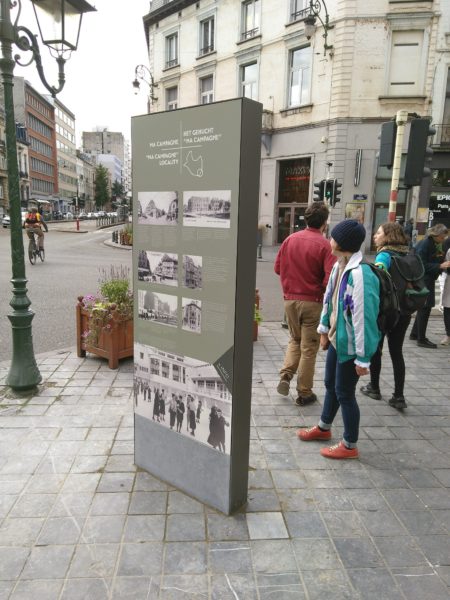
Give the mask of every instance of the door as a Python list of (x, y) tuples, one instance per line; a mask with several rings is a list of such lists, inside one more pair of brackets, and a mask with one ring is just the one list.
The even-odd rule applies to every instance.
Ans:
[(278, 206), (278, 217), (277, 221), (278, 225), (277, 236), (277, 243), (280, 244), (291, 234), (297, 231), (303, 230), (306, 226), (304, 219), (304, 215), (307, 205), (294, 206), (290, 205), (291, 206)]

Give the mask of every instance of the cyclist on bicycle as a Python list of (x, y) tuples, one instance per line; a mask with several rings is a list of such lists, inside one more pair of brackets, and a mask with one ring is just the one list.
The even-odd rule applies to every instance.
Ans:
[(35, 233), (38, 237), (38, 245), (40, 250), (44, 248), (44, 234), (41, 228), (44, 228), (46, 232), (48, 232), (48, 228), (42, 216), (38, 211), (36, 207), (33, 207), (26, 217), (24, 223), (24, 227), (27, 231), (27, 236), (31, 239)]

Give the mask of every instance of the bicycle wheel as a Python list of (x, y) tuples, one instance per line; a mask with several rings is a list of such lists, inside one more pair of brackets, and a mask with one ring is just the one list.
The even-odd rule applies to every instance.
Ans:
[(44, 262), (45, 258), (45, 252), (43, 248), (42, 248), (38, 250), (38, 252), (41, 262)]
[(35, 247), (34, 243), (30, 242), (28, 250), (28, 254), (30, 262), (33, 266), (36, 262), (36, 256)]

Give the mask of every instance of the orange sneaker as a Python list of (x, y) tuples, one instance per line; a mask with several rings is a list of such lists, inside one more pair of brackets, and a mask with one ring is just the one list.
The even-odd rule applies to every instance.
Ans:
[(321, 449), (320, 451), (321, 455), (327, 458), (338, 459), (354, 459), (359, 458), (359, 453), (357, 448), (348, 449), (342, 441), (337, 444), (333, 446)]
[(306, 429), (299, 429), (297, 432), (297, 436), (303, 441), (324, 440), (328, 440), (332, 438), (331, 430), (323, 431), (318, 426), (314, 426)]

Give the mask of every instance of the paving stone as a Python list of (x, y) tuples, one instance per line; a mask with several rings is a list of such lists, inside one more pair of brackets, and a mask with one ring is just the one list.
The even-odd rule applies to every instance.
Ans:
[(421, 572), (417, 569), (407, 568), (409, 569), (396, 570), (393, 572), (394, 578), (405, 596), (409, 600), (421, 600), (428, 598), (435, 600), (448, 600), (449, 594), (447, 586), (439, 578), (434, 572)]
[(339, 598), (339, 600), (360, 600), (360, 596), (353, 589), (349, 581), (342, 570), (327, 570), (322, 569), (318, 570), (311, 570), (302, 572), (304, 583), (308, 593), (309, 600), (322, 600), (325, 598)]
[(205, 516), (202, 514), (173, 514), (167, 516), (166, 536), (166, 540), (174, 542), (191, 541), (202, 541), (206, 539), (205, 524)]
[(414, 535), (431, 534), (438, 534), (442, 532), (442, 526), (431, 511), (426, 510), (424, 511), (397, 511), (397, 515), (403, 523), (410, 534)]
[(124, 541), (129, 542), (139, 542), (158, 541), (163, 540), (164, 536), (166, 519), (166, 515), (149, 515), (135, 516), (131, 515), (127, 519), (124, 532)]
[(79, 540), (84, 523), (84, 518), (72, 516), (73, 517), (53, 518), (47, 519), (38, 537), (36, 545), (39, 546), (44, 546), (68, 544), (76, 544)]
[(341, 537), (367, 537), (367, 532), (357, 511), (327, 511), (322, 513), (322, 517), (332, 538)]
[(405, 535), (406, 531), (399, 521), (391, 511), (377, 510), (379, 511), (360, 511), (359, 515), (364, 525), (372, 536), (381, 537), (379, 536)]
[(323, 569), (338, 569), (340, 565), (337, 555), (331, 542), (327, 539), (316, 539), (312, 541), (305, 539), (295, 539), (292, 543), (299, 568), (302, 572), (307, 570)]
[(159, 581), (152, 577), (115, 577), (114, 586), (112, 593), (112, 600), (157, 600), (159, 597), (160, 588)]
[(71, 473), (97, 473), (101, 472), (104, 468), (107, 460), (106, 456), (97, 455), (93, 456), (86, 456), (80, 455), (75, 458), (71, 468)]
[(336, 538), (334, 541), (337, 551), (342, 561), (347, 568), (348, 569), (354, 568), (377, 567), (382, 565), (382, 559), (372, 541), (367, 538)]
[(112, 581), (103, 578), (99, 579), (70, 579), (66, 581), (61, 598), (61, 600), (109, 600)]
[(162, 582), (160, 596), (161, 600), (203, 600), (208, 597), (208, 580), (206, 575), (165, 575)]
[(169, 542), (165, 544), (164, 574), (202, 574), (207, 572), (207, 550), (205, 542)]
[(247, 523), (245, 515), (239, 514), (230, 516), (226, 516), (216, 513), (211, 513), (207, 515), (208, 540), (213, 541), (242, 540), (248, 540), (249, 538)]
[(29, 548), (9, 547), (0, 547), (0, 580), (12, 580), (17, 579), (29, 555)]
[(248, 495), (248, 499), (246, 507), (246, 512), (273, 511), (280, 511), (280, 503), (277, 495), (274, 490), (269, 490), (265, 489), (263, 490), (249, 490)]
[(58, 496), (50, 513), (50, 516), (85, 516), (89, 513), (94, 495), (93, 493), (63, 493)]
[(167, 510), (167, 492), (135, 492), (131, 494), (131, 499), (128, 514), (165, 514)]
[(21, 575), (21, 579), (60, 579), (65, 577), (74, 551), (74, 546), (42, 546), (33, 548)]
[(252, 557), (255, 572), (268, 574), (273, 573), (297, 572), (297, 565), (295, 559), (292, 545), (289, 540), (264, 540), (262, 541), (254, 541), (250, 542), (252, 550)]
[(114, 515), (127, 514), (130, 497), (131, 494), (118, 492), (119, 493), (97, 493), (94, 498), (92, 504), (91, 515)]
[(252, 571), (251, 549), (249, 543), (229, 542), (220, 542), (216, 543), (211, 543), (209, 547), (209, 570), (213, 573), (248, 573)]
[(10, 596), (11, 600), (59, 600), (61, 590), (63, 586), (63, 580), (20, 580), (18, 583), (14, 591)]
[(163, 552), (163, 547), (162, 543), (155, 542), (151, 543), (142, 543), (136, 544), (126, 543), (122, 545), (117, 572), (118, 576), (143, 576), (147, 577), (151, 575), (156, 575), (161, 573), (161, 567)]
[(275, 598), (278, 600), (292, 600), (293, 598), (301, 600), (306, 597), (304, 593), (304, 588), (298, 573), (287, 573), (273, 574), (257, 574), (257, 582), (259, 594), (261, 600), (271, 600)]
[(177, 491), (170, 491), (168, 497), (168, 506), (167, 510), (168, 514), (177, 513), (181, 513), (185, 514), (192, 513), (203, 513), (204, 509), (203, 504), (181, 492)]
[(361, 569), (348, 569), (347, 572), (354, 587), (361, 595), (365, 600), (378, 600), (382, 598), (386, 600), (398, 600), (401, 596), (401, 592), (395, 581), (387, 570), (382, 568), (363, 568)]
[(15, 504), (9, 514), (12, 518), (21, 517), (46, 517), (54, 504), (56, 499), (56, 494), (23, 494)]
[(77, 546), (71, 564), (68, 576), (70, 578), (86, 577), (89, 578), (110, 578), (114, 575), (114, 571), (117, 557), (119, 552), (120, 544), (99, 544), (84, 544)]
[(237, 597), (240, 600), (257, 600), (257, 590), (253, 575), (250, 573), (246, 574), (234, 573), (227, 573), (223, 575), (212, 575), (211, 580), (211, 600), (236, 600)]
[(420, 535), (414, 539), (432, 565), (437, 566), (447, 566), (449, 562), (450, 550), (450, 540), (448, 535)]
[(121, 541), (125, 520), (125, 516), (113, 515), (115, 516), (93, 516), (86, 519), (79, 543), (93, 544), (91, 543), (117, 543)]
[(310, 511), (304, 511), (302, 512), (285, 512), (284, 515), (290, 536), (293, 538), (319, 538), (328, 537), (328, 533), (326, 529), (319, 513)]
[(393, 537), (381, 537), (383, 538), (374, 537), (373, 541), (389, 567), (409, 567), (423, 565), (427, 563), (425, 557), (412, 537), (404, 536), (397, 536)]
[(261, 513), (247, 514), (247, 523), (249, 531), (250, 539), (256, 540), (265, 539), (274, 539), (287, 538), (289, 537), (283, 517), (282, 512), (259, 512)]

